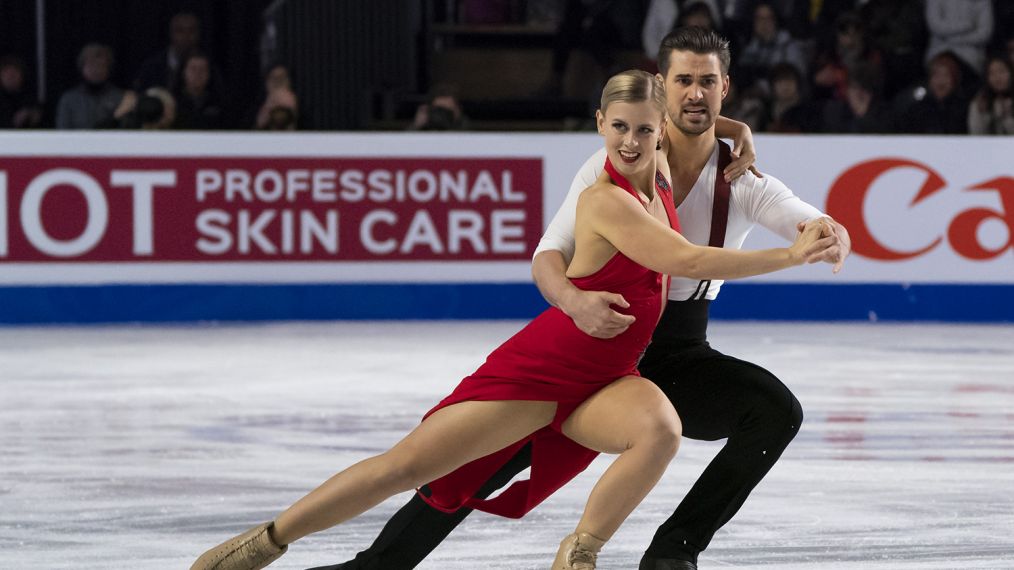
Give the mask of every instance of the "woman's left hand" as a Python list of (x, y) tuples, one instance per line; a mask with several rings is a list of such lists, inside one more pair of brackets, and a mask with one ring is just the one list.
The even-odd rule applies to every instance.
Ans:
[(731, 182), (744, 174), (748, 169), (757, 177), (761, 178), (764, 176), (754, 167), (757, 157), (751, 129), (745, 123), (741, 123), (742, 127), (734, 140), (734, 146), (732, 150), (732, 162), (724, 169), (724, 177), (727, 182)]

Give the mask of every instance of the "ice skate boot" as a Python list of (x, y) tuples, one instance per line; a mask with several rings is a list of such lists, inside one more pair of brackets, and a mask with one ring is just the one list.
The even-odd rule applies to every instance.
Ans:
[(268, 522), (258, 526), (207, 551), (192, 565), (191, 570), (259, 570), (265, 567), (277, 559), (286, 552), (288, 546), (277, 546), (268, 532), (273, 523)]
[(552, 570), (595, 570), (596, 566), (597, 556), (605, 541), (597, 538), (587, 533), (576, 533), (568, 536), (562, 541), (556, 558), (552, 566)]

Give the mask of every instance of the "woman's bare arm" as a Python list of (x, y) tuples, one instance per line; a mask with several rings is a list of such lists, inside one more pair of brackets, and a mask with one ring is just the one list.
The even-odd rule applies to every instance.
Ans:
[(579, 215), (586, 216), (591, 231), (608, 241), (611, 245), (636, 262), (657, 272), (696, 279), (734, 279), (767, 273), (818, 260), (825, 249), (832, 246), (835, 240), (831, 237), (820, 238), (823, 222), (818, 220), (808, 225), (791, 247), (749, 251), (699, 246), (693, 244), (648, 213), (635, 198), (610, 185), (600, 184), (585, 191), (579, 199), (578, 208)]
[(757, 177), (764, 177), (757, 169), (755, 165), (757, 159), (756, 148), (754, 144), (752, 131), (746, 123), (720, 116), (716, 118), (715, 133), (718, 138), (733, 140), (732, 161), (723, 171), (726, 181), (730, 182), (740, 177), (748, 170), (752, 171)]

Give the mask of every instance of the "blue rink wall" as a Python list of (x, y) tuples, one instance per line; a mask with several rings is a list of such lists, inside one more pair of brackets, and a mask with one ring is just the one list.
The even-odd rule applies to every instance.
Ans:
[[(421, 284), (147, 285), (49, 286), (0, 287), (0, 325), (57, 324), (228, 322), (286, 320), (339, 320), (530, 319), (548, 306), (532, 284)], [(712, 307), (713, 318), (739, 320), (890, 321), (1014, 322), (1014, 285), (876, 284), (825, 285), (821, 284), (728, 283)]]

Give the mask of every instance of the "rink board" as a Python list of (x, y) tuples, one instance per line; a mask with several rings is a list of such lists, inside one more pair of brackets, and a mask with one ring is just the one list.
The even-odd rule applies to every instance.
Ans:
[[(365, 320), (528, 319), (548, 307), (534, 286), (527, 284), (375, 284), (353, 285), (331, 284), (286, 285), (159, 285), (0, 287), (0, 324), (91, 323), (298, 320)], [(736, 320), (789, 320), (989, 322), (1014, 322), (1014, 285), (923, 285), (861, 284), (846, 285), (739, 283), (726, 285), (719, 300), (711, 305), (713, 318)]]
[[(602, 143), (590, 134), (234, 134), (0, 133), (0, 308), (0, 323), (158, 322), (331, 319), (457, 319), (528, 318), (546, 307), (530, 280), (529, 259), (542, 231), (562, 201), (575, 171)], [(849, 227), (855, 249), (843, 272), (835, 276), (822, 264), (729, 284), (713, 308), (714, 317), (733, 319), (894, 320), (994, 322), (1014, 321), (1014, 144), (1010, 138), (758, 136), (761, 168)], [(780, 247), (785, 241), (761, 228), (751, 233), (746, 248)]]

